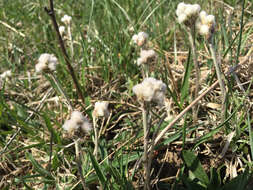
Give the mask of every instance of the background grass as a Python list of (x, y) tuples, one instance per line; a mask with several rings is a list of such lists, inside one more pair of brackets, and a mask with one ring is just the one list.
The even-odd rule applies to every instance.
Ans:
[[(50, 19), (44, 10), (49, 2), (41, 0), (28, 1), (2, 0), (0, 4), (0, 73), (10, 69), (13, 74), (2, 86), (0, 96), (0, 146), (2, 150), (17, 131), (21, 130), (5, 151), (1, 151), (0, 172), (0, 189), (82, 189), (76, 164), (74, 146), (63, 130), (62, 125), (70, 113), (64, 99), (58, 91), (53, 81), (48, 77), (36, 74), (34, 67), (41, 53), (54, 53), (60, 62), (56, 75), (75, 108), (86, 112), (91, 120), (94, 102), (98, 100), (110, 101), (111, 118), (106, 122), (100, 121), (105, 130), (100, 139), (100, 157), (98, 163), (91, 153), (94, 149), (91, 136), (83, 138), (81, 142), (83, 176), (90, 189), (96, 189), (100, 182), (104, 189), (143, 189), (143, 166), (138, 164), (143, 152), (142, 139), (143, 137), (140, 106), (132, 92), (132, 87), (142, 80), (140, 69), (135, 63), (140, 50), (130, 43), (132, 35), (142, 30), (149, 34), (149, 47), (155, 49), (158, 54), (156, 64), (149, 67), (150, 75), (164, 81), (168, 87), (167, 98), (173, 97), (171, 111), (173, 118), (191, 102), (194, 85), (194, 73), (188, 39), (185, 31), (176, 21), (175, 9), (179, 1), (159, 0), (142, 1), (121, 0), (54, 1), (58, 24), (63, 25), (59, 19), (65, 14), (72, 16), (71, 28), (74, 44), (74, 55), (71, 61), (85, 95), (86, 105), (80, 103), (68, 72)], [(152, 179), (157, 189), (223, 189), (236, 188), (253, 189), (251, 181), (253, 140), (252, 133), (252, 58), (237, 74), (246, 92), (239, 89), (233, 77), (227, 79), (228, 96), (225, 122), (221, 122), (220, 105), (220, 89), (216, 88), (200, 102), (199, 120), (197, 124), (192, 122), (191, 112), (168, 132), (165, 137), (156, 148), (152, 165)], [(222, 63), (223, 71), (236, 64), (244, 57), (252, 45), (253, 33), (252, 15), (253, 5), (251, 1), (187, 1), (187, 3), (200, 3), (201, 8), (216, 16), (217, 30), (215, 34), (215, 46)], [(198, 36), (196, 40), (201, 70), (201, 89), (208, 87), (216, 78), (210, 54), (203, 38)], [(236, 132), (223, 159), (218, 157), (227, 141), (226, 135), (232, 132)], [(154, 130), (164, 110), (153, 109), (151, 122)], [(177, 89), (173, 88), (168, 71), (169, 63), (176, 78)], [(161, 130), (170, 122), (165, 120), (161, 125)], [(70, 52), (69, 43), (65, 40), (69, 54)], [(50, 146), (50, 139), (52, 139), (52, 150)]]

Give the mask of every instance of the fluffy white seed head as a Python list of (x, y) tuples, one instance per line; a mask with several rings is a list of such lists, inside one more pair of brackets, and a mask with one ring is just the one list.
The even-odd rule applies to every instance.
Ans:
[(205, 11), (201, 11), (199, 15), (199, 19), (196, 25), (197, 29), (198, 29), (200, 34), (206, 36), (207, 38), (211, 38), (210, 37), (214, 30), (215, 26), (215, 16), (213, 15), (208, 15)]
[(79, 127), (79, 125), (77, 125), (76, 121), (69, 119), (71, 120), (66, 120), (63, 126), (62, 126), (64, 130), (65, 130), (69, 133), (71, 133), (78, 129)]
[(109, 103), (105, 101), (99, 101), (95, 103), (95, 107), (93, 112), (93, 116), (96, 117), (107, 117), (109, 116), (109, 112), (108, 107)]
[(136, 34), (135, 33), (132, 37), (132, 40), (136, 45), (138, 40), (138, 35)]
[(138, 84), (133, 87), (133, 91), (136, 95), (139, 100), (148, 102), (152, 101), (158, 104), (159, 105), (163, 105), (165, 95), (166, 86), (162, 81), (149, 77), (150, 78), (145, 78), (142, 83)]
[(182, 2), (180, 3), (179, 3), (177, 7), (176, 14), (178, 18), (178, 22), (181, 24), (182, 23), (186, 25), (186, 26), (190, 26), (194, 24), (195, 23), (200, 11), (200, 5), (196, 4), (186, 4)]
[(35, 66), (35, 68), (36, 72), (40, 72), (49, 70), (51, 71), (55, 71), (56, 69), (56, 67), (58, 63), (58, 59), (52, 54), (44, 53), (45, 54), (41, 54), (38, 60), (38, 62)]
[(85, 133), (89, 134), (92, 130), (93, 128), (92, 129), (92, 124), (87, 120), (89, 119), (85, 119), (82, 124), (81, 126), (81, 130)]
[(0, 78), (4, 79), (12, 76), (11, 70), (8, 70), (4, 72), (0, 75)]
[(201, 22), (204, 21), (207, 16), (207, 13), (205, 11), (201, 11), (199, 15)]
[(180, 24), (185, 22), (187, 19), (187, 15), (185, 14), (180, 14), (178, 17), (178, 21)]
[(211, 25), (215, 25), (215, 16), (213, 15), (208, 15), (206, 18), (206, 20), (207, 24)]
[(71, 16), (65, 15), (61, 18), (61, 21), (67, 25), (70, 25), (72, 18)]
[(59, 30), (61, 37), (65, 32), (65, 26), (59, 26)]
[(71, 120), (76, 121), (78, 123), (82, 123), (85, 119), (85, 118), (81, 112), (75, 110), (75, 111), (72, 112), (71, 116)]
[(137, 60), (137, 65), (145, 64), (146, 63), (150, 60), (156, 57), (156, 52), (152, 49), (148, 50), (141, 50), (140, 55), (140, 56)]
[(81, 129), (82, 132), (86, 133), (90, 133), (91, 129), (92, 131), (92, 126), (90, 122), (88, 120), (81, 112), (77, 111), (73, 111), (70, 119), (65, 121), (64, 125), (62, 126), (64, 130), (65, 130), (69, 133), (72, 133), (80, 129)]
[(199, 29), (199, 33), (202, 35), (207, 36), (209, 33), (209, 29), (208, 25), (204, 24), (205, 25), (201, 25)]
[(134, 34), (132, 37), (132, 41), (139, 46), (143, 46), (146, 42), (148, 38), (148, 34), (144, 32), (139, 32), (138, 34)]
[(183, 2), (182, 2), (178, 4), (176, 12), (177, 16), (178, 16), (184, 12), (186, 7), (186, 4)]

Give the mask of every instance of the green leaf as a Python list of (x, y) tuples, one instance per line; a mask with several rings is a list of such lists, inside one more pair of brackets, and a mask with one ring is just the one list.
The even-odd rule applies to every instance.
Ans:
[(32, 154), (28, 153), (26, 153), (26, 157), (30, 160), (35, 169), (35, 171), (36, 171), (43, 176), (50, 180), (54, 180), (54, 178), (51, 174), (50, 172), (49, 172), (45, 169), (33, 158)]
[(43, 117), (45, 121), (46, 125), (46, 126), (50, 132), (53, 138), (54, 143), (59, 144), (61, 144), (61, 140), (59, 135), (52, 126), (51, 122), (49, 118), (46, 113), (44, 115), (43, 113)]
[(209, 180), (207, 175), (204, 170), (199, 160), (192, 151), (188, 150), (186, 150), (182, 152), (183, 156), (183, 158), (187, 166), (197, 179), (199, 179), (203, 184), (207, 185), (209, 184)]
[(221, 124), (216, 128), (214, 129), (210, 132), (206, 134), (201, 137), (200, 138), (196, 144), (195, 144), (193, 148), (194, 150), (197, 146), (206, 141), (220, 130), (222, 126), (226, 124), (233, 116), (236, 112), (237, 114), (238, 109), (242, 106), (237, 106), (239, 107), (236, 107), (235, 111)]
[(189, 50), (189, 54), (185, 67), (185, 72), (183, 81), (181, 89), (181, 93), (180, 102), (181, 106), (182, 106), (186, 98), (188, 97), (189, 93), (189, 81), (190, 81), (189, 79), (191, 74), (192, 66), (191, 62), (190, 61), (190, 52)]
[(250, 115), (248, 110), (247, 115), (248, 122), (247, 120), (249, 133), (250, 145), (251, 155), (251, 159), (253, 159), (253, 134), (251, 124)]
[[(245, 190), (251, 176), (250, 172), (249, 174), (249, 170), (247, 167), (245, 171), (243, 174), (239, 175), (235, 178), (234, 178), (226, 184), (223, 186), (222, 190)], [(253, 188), (248, 188), (251, 189)]]
[(94, 168), (99, 179), (103, 186), (103, 188), (105, 188), (107, 179), (106, 178), (97, 161), (93, 155), (90, 151), (88, 151), (91, 159), (92, 164)]

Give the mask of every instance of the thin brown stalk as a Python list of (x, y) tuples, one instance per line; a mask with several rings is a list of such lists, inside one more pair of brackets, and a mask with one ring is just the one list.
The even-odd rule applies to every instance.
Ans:
[(57, 35), (58, 41), (66, 63), (70, 74), (72, 78), (74, 85), (77, 91), (77, 93), (83, 104), (85, 105), (85, 100), (83, 95), (82, 92), (80, 85), (75, 74), (75, 72), (70, 62), (69, 57), (66, 50), (64, 43), (60, 34), (58, 25), (56, 20), (54, 8), (53, 0), (49, 0), (50, 8), (45, 7), (45, 10), (50, 17)]

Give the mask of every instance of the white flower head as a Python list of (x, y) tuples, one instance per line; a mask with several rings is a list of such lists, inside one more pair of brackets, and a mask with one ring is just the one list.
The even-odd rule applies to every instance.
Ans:
[(59, 30), (61, 37), (65, 32), (65, 26), (59, 26)]
[(2, 79), (8, 78), (12, 76), (11, 70), (8, 70), (4, 72), (0, 75), (1, 80)]
[(162, 106), (164, 103), (165, 93), (166, 89), (166, 85), (161, 81), (151, 77), (147, 78), (145, 78), (142, 83), (138, 84), (133, 87), (133, 91), (136, 95), (139, 100), (148, 102), (152, 101), (156, 103), (160, 106)]
[(109, 115), (108, 107), (109, 103), (105, 101), (99, 101), (95, 103), (95, 107), (93, 112), (93, 116), (96, 117), (108, 117)]
[(86, 133), (90, 133), (91, 129), (92, 131), (92, 126), (90, 122), (88, 120), (81, 112), (77, 111), (73, 111), (70, 119), (65, 121), (64, 125), (62, 126), (64, 130), (65, 130), (69, 133), (72, 133), (78, 131), (80, 128), (82, 132)]
[(75, 112), (74, 110), (71, 114), (71, 120), (76, 121), (78, 123), (82, 123), (85, 119), (85, 118), (81, 112), (75, 110)]
[(36, 72), (40, 72), (45, 71), (45, 72), (49, 70), (51, 71), (55, 71), (56, 69), (57, 64), (58, 66), (58, 60), (53, 54), (43, 53), (45, 54), (41, 54), (38, 60), (38, 62), (35, 66), (35, 68)]
[(82, 124), (81, 127), (82, 132), (89, 134), (92, 130), (93, 128), (92, 129), (92, 124), (87, 120), (89, 119), (85, 119)]
[(69, 133), (73, 132), (79, 128), (79, 125), (77, 125), (76, 121), (69, 119), (71, 120), (66, 120), (63, 126), (62, 126), (64, 130), (65, 130)]
[(140, 53), (140, 56), (137, 60), (137, 65), (145, 64), (148, 63), (148, 62), (153, 60), (156, 56), (156, 52), (152, 49), (148, 50), (144, 50), (142, 49)]
[(207, 36), (209, 33), (209, 29), (208, 25), (204, 24), (202, 25), (200, 25), (199, 28), (199, 33), (202, 35)]
[(196, 26), (200, 34), (200, 35), (207, 36), (205, 37), (210, 38), (214, 32), (215, 26), (215, 16), (213, 15), (208, 15), (205, 11), (201, 11), (199, 15), (199, 18), (196, 24)]
[(72, 17), (65, 14), (61, 19), (62, 22), (67, 25), (70, 25), (72, 18)]
[(196, 20), (197, 19), (201, 8), (200, 9), (200, 5), (196, 4), (186, 4), (182, 2), (180, 3), (179, 3), (177, 7), (176, 14), (178, 18), (178, 22), (181, 24), (185, 24), (187, 26), (191, 26), (195, 24)]
[(139, 32), (138, 34), (134, 34), (132, 37), (132, 41), (139, 46), (143, 46), (146, 42), (148, 38), (148, 34), (144, 32)]

